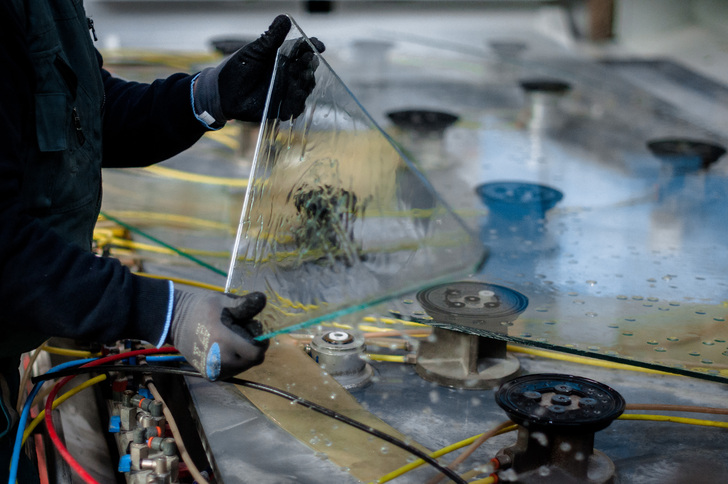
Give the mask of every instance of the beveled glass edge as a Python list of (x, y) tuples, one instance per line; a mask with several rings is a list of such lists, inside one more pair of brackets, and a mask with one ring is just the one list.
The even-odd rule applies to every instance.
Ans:
[(461, 332), (478, 336), (495, 339), (530, 347), (540, 348), (551, 351), (596, 359), (627, 366), (633, 366), (663, 373), (696, 378), (721, 383), (728, 383), (728, 369), (725, 376), (698, 371), (694, 369), (674, 367), (646, 361), (584, 350), (574, 347), (562, 346), (539, 341), (516, 337), (512, 337), (498, 333), (485, 330), (479, 330), (454, 324), (440, 323), (436, 321), (418, 321), (434, 327)]
[(446, 283), (456, 280), (478, 271), (486, 261), (490, 251), (484, 245), (484, 250), (481, 258), (472, 268), (468, 268), (448, 274), (434, 280), (430, 280), (424, 285), (414, 285), (375, 299), (362, 303), (330, 312), (296, 324), (257, 336), (255, 340), (261, 341), (267, 339), (294, 331), (302, 329), (340, 317), (358, 312), (385, 302), (423, 289), (428, 287)]

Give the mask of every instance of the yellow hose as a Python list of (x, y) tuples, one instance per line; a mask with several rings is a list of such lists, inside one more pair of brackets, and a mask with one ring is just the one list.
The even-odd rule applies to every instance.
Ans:
[(723, 428), (728, 429), (728, 422), (715, 421), (663, 415), (639, 414), (624, 414), (617, 418), (621, 420), (648, 421), (668, 422), (700, 426)]
[(367, 356), (370, 360), (377, 361), (387, 362), (400, 363), (405, 363), (405, 355), (395, 355), (373, 354), (368, 354)]
[[(75, 387), (54, 400), (51, 407), (54, 409), (68, 399), (86, 388), (107, 379), (107, 374), (103, 374), (90, 379), (83, 383)], [(22, 443), (24, 444), (28, 437), (44, 418), (45, 414), (45, 410), (43, 410), (33, 420), (24, 432)]]

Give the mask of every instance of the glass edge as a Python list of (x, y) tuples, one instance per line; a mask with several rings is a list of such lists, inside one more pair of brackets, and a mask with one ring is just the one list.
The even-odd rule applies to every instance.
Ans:
[(260, 341), (301, 329), (342, 316), (348, 315), (385, 302), (404, 295), (419, 291), (425, 288), (449, 282), (464, 277), (477, 271), (485, 262), (488, 256), (489, 252), (484, 246), (481, 255), (477, 262), (467, 269), (456, 270), (448, 274), (428, 281), (425, 285), (419, 284), (406, 287), (385, 296), (381, 296), (368, 301), (351, 306), (339, 309), (296, 324), (267, 333), (256, 337), (255, 340)]

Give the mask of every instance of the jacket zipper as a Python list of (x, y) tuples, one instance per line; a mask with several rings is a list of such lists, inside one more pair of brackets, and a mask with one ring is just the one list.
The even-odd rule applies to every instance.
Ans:
[(91, 31), (92, 35), (94, 41), (98, 41), (98, 39), (95, 31), (94, 22), (90, 17), (87, 17), (87, 21), (88, 29)]
[(83, 146), (86, 140), (84, 133), (83, 134), (80, 118), (77, 111), (75, 106), (72, 111), (73, 122), (76, 131), (76, 135), (80, 146)]

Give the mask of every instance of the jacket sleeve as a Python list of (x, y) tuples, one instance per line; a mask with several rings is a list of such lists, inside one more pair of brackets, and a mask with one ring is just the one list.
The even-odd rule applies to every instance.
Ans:
[[(180, 73), (147, 84), (122, 80), (113, 76), (106, 70), (102, 68), (102, 75), (105, 93), (103, 134), (104, 138), (104, 167), (132, 167), (147, 166), (167, 159), (183, 151), (193, 145), (208, 129), (197, 120), (193, 113), (191, 97), (191, 82), (194, 76)], [(99, 64), (103, 65), (101, 56), (97, 52)]]
[[(59, 235), (25, 212), (21, 198), (24, 157), (28, 151), (22, 147), (36, 145), (33, 93), (34, 77), (23, 28), (14, 11), (7, 6), (10, 2), (0, 2), (0, 63), (2, 70), (0, 77), (0, 337), (4, 342), (22, 340), (22, 335), (28, 333), (110, 342), (124, 338), (137, 338), (156, 343), (164, 331), (170, 297), (169, 282), (146, 279), (133, 275), (116, 260), (101, 258), (63, 240)], [(16, 348), (19, 353), (29, 348)]]

